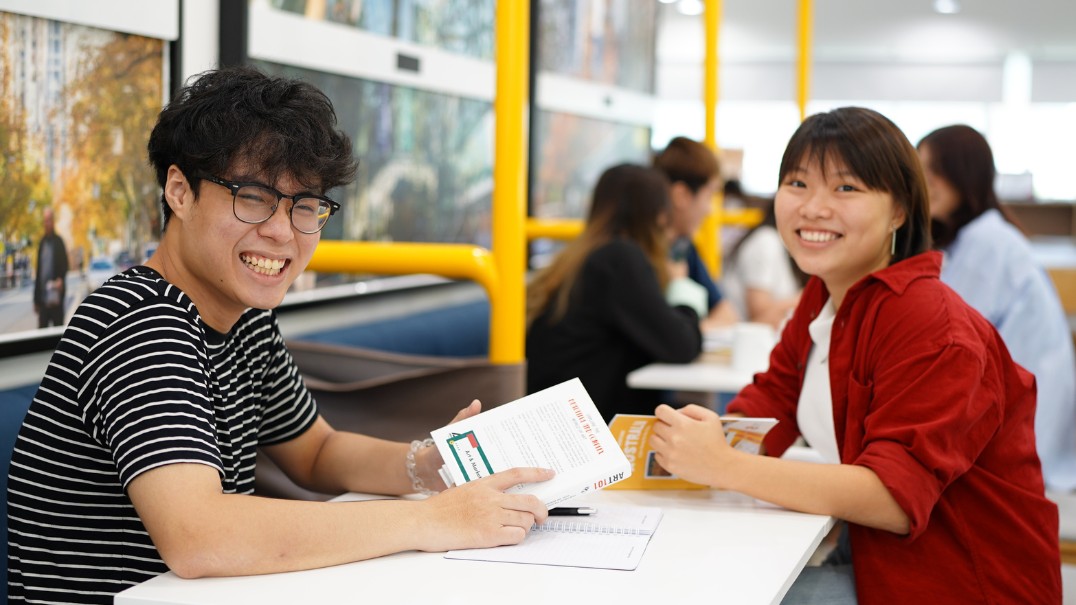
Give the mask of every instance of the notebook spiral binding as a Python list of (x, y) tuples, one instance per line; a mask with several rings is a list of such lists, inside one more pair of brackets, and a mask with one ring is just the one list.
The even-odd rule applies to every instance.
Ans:
[(587, 534), (616, 535), (645, 535), (649, 533), (648, 531), (631, 528), (621, 528), (609, 526), (590, 524), (564, 520), (548, 521), (541, 525), (532, 525), (531, 531), (542, 532), (574, 533)]

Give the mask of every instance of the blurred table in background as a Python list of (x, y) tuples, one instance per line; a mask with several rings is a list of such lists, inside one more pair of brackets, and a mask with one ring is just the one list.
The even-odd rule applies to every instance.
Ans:
[(776, 335), (773, 329), (765, 324), (742, 323), (732, 327), (707, 333), (704, 337), (704, 351), (696, 361), (688, 364), (674, 364), (658, 363), (646, 365), (628, 374), (627, 384), (633, 388), (712, 394), (734, 394), (752, 382), (754, 374), (767, 368), (769, 352), (776, 342)]

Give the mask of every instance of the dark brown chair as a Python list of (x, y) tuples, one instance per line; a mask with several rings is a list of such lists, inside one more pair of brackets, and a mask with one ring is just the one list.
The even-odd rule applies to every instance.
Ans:
[[(494, 365), (486, 358), (465, 358), (406, 355), (339, 345), (291, 341), (288, 346), (308, 386), (317, 400), (320, 413), (335, 428), (391, 440), (406, 441), (428, 437), (431, 430), (446, 425), (460, 409), (476, 398), (482, 400), (484, 410), (518, 398), (525, 393), (525, 365)], [(258, 455), (255, 492), (264, 496), (324, 500), (336, 495), (317, 494), (296, 486), (263, 454)]]

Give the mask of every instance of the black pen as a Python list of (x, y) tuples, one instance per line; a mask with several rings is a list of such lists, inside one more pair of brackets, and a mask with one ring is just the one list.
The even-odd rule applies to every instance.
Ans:
[(586, 516), (594, 514), (598, 511), (594, 508), (590, 507), (555, 507), (549, 510), (549, 516)]

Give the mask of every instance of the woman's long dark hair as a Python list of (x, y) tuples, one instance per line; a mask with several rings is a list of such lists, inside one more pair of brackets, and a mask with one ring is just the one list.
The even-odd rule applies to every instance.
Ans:
[(994, 188), (996, 172), (992, 151), (985, 137), (968, 125), (951, 125), (933, 131), (919, 141), (917, 148), (926, 147), (930, 152), (930, 165), (926, 167), (948, 182), (955, 190), (959, 198), (958, 205), (951, 215), (943, 219), (934, 218), (932, 222), (933, 245), (940, 250), (948, 247), (966, 225), (990, 209), (996, 209), (1010, 222), (1015, 224), (1011, 216), (1001, 207)]
[(582, 234), (567, 245), (550, 265), (541, 271), (527, 287), (527, 326), (553, 304), (553, 321), (558, 321), (566, 313), (572, 289), (590, 252), (615, 239), (621, 238), (636, 242), (648, 256), (663, 289), (668, 279), (667, 257), (668, 249), (665, 222), (671, 204), (667, 179), (657, 170), (633, 164), (620, 164), (607, 169), (600, 177), (594, 189), (586, 225)]

